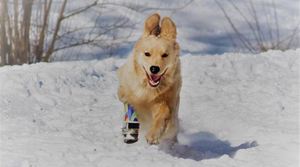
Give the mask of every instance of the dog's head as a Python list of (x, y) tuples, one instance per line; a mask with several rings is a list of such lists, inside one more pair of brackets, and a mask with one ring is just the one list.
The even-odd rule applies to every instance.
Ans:
[(143, 33), (141, 37), (136, 44), (134, 49), (135, 69), (141, 73), (143, 73), (143, 83), (147, 83), (148, 86), (152, 88), (156, 88), (160, 86), (167, 85), (173, 82), (175, 72), (177, 69), (179, 57), (179, 46), (176, 40), (176, 26), (169, 17), (164, 17), (160, 27), (160, 16), (156, 13), (151, 16), (145, 21), (145, 27)]

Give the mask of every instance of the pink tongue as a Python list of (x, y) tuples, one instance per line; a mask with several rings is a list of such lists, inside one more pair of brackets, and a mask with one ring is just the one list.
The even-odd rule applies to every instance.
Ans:
[(161, 77), (161, 75), (150, 75), (151, 79), (155, 82), (157, 82)]

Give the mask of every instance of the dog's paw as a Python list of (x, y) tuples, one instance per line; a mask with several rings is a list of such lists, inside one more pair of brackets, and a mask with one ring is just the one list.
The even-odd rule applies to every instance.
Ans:
[(148, 144), (153, 145), (158, 145), (159, 143), (158, 138), (153, 136), (147, 135), (146, 138)]
[(159, 143), (159, 135), (160, 137), (159, 133), (151, 132), (150, 130), (146, 136), (147, 143), (151, 145), (158, 145)]

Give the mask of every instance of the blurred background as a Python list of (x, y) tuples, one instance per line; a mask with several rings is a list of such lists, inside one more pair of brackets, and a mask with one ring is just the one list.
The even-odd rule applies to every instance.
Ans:
[(210, 55), (221, 54), (227, 52), (257, 53), (272, 50), (286, 50), (299, 48), (299, 25), (300, 21), (299, 12), (300, 0), (164, 0), (160, 1), (156, 0), (151, 1), (145, 0), (28, 0), (0, 0), (0, 44), (1, 66), (28, 63), (83, 60), (102, 59), (110, 57), (126, 57), (131, 51), (135, 42), (142, 33), (145, 19), (155, 12), (159, 13), (163, 17), (170, 16), (177, 26), (178, 36), (177, 40), (180, 44), (182, 54)]

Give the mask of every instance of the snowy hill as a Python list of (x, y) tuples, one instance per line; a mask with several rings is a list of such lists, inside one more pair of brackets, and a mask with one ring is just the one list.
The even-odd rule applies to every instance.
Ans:
[(0, 78), (1, 98), (0, 102), (1, 116), (0, 161), (1, 167), (107, 167), (158, 166), (162, 167), (177, 166), (226, 167), (230, 166), (257, 167), (297, 167), (299, 163), (299, 60), (300, 50), (283, 52), (277, 51), (272, 51), (258, 55), (234, 54), (228, 54), (212, 56), (199, 56), (185, 55), (181, 57), (182, 62), (183, 84), (179, 114), (182, 130), (179, 135), (179, 143), (171, 150), (147, 145), (142, 136), (137, 144), (128, 145), (123, 143), (121, 134), (123, 106), (117, 99), (117, 83), (116, 70), (126, 61), (122, 59), (107, 59), (102, 61), (43, 63), (32, 65), (17, 66), (0, 68)]

